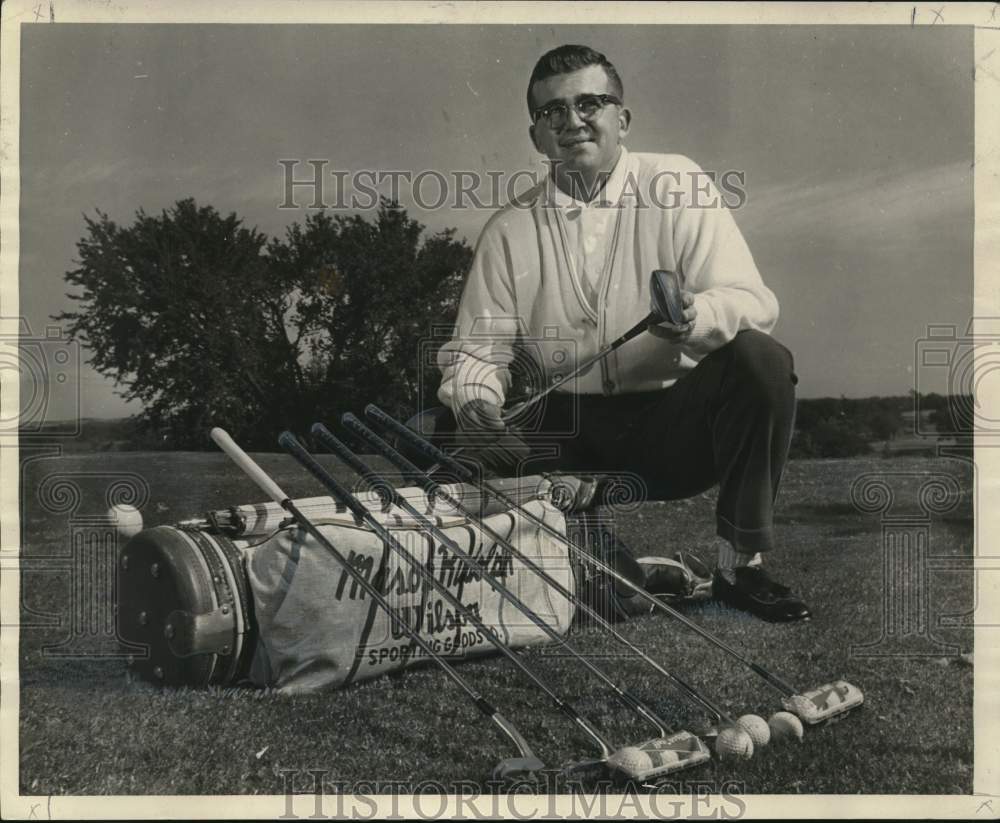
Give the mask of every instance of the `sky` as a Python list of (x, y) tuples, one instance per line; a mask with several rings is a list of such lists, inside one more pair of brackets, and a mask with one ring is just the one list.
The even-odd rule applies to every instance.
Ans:
[[(544, 173), (540, 158), (528, 139), (524, 88), (534, 62), (545, 50), (564, 43), (587, 43), (608, 55), (622, 76), (634, 123), (625, 143), (630, 150), (686, 154), (707, 170), (745, 172), (747, 203), (734, 213), (766, 283), (778, 295), (782, 315), (773, 334), (795, 352), (799, 397), (901, 395), (915, 386), (915, 348), (930, 324), (966, 327), (973, 310), (973, 57), (971, 28), (852, 26), (336, 26), (56, 24), (22, 27), (21, 110), (20, 312), (36, 336), (44, 335), (52, 314), (71, 307), (63, 274), (74, 266), (76, 243), (85, 233), (84, 217), (99, 210), (128, 225), (139, 208), (154, 214), (188, 196), (274, 236), (307, 217), (310, 198), (300, 197), (300, 209), (280, 209), (284, 194), (280, 159), (326, 159), (330, 170), (377, 169)], [(78, 375), (82, 416), (113, 417), (134, 413), (111, 382), (83, 364)], [(404, 189), (403, 205), (433, 232), (451, 226), (473, 244), (490, 209), (417, 209)], [(52, 397), (71, 414), (74, 400)]]

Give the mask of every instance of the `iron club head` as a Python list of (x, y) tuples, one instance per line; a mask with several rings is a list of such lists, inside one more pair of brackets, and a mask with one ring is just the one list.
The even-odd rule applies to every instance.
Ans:
[(546, 768), (544, 763), (536, 757), (514, 757), (505, 759), (496, 765), (491, 774), (493, 781), (500, 783), (508, 783), (520, 779), (529, 778)]

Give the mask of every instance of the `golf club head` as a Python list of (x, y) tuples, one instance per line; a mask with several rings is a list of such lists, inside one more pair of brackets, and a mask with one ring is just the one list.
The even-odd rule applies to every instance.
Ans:
[(695, 735), (686, 731), (681, 731), (666, 737), (655, 738), (644, 742), (634, 747), (625, 747), (617, 751), (608, 759), (607, 764), (610, 769), (631, 780), (642, 781), (650, 780), (678, 771), (699, 765), (709, 760), (711, 756), (709, 748)]
[(492, 771), (491, 776), (494, 782), (505, 784), (532, 777), (545, 769), (544, 763), (536, 757), (517, 757), (506, 759), (497, 764)]
[(563, 776), (567, 778), (577, 778), (598, 777), (606, 774), (607, 761), (602, 758), (590, 758), (582, 760), (566, 763), (561, 766), (560, 771)]
[(651, 275), (650, 287), (652, 310), (664, 320), (678, 326), (684, 325), (684, 310), (678, 275), (674, 272), (666, 270), (654, 270)]
[(707, 720), (692, 725), (693, 733), (703, 740), (714, 741), (718, 736), (721, 730), (728, 725), (721, 718), (714, 722)]
[(793, 695), (782, 700), (783, 707), (797, 716), (804, 722), (811, 725), (822, 724), (863, 704), (864, 698), (862, 691), (857, 687), (845, 681), (841, 680), (818, 687), (805, 693)]

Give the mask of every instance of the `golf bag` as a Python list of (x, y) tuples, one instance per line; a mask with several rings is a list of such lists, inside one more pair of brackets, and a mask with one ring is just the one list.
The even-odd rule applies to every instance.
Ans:
[[(119, 634), (132, 653), (130, 665), (135, 675), (163, 684), (196, 686), (245, 684), (297, 691), (339, 687), (422, 663), (423, 652), (394, 620), (374, 603), (329, 553), (288, 519), (287, 511), (274, 504), (258, 504), (211, 512), (205, 518), (140, 531), (123, 549), (119, 567)], [(443, 656), (457, 658), (493, 652), (493, 647), (463, 611), (473, 612), (513, 648), (553, 642), (524, 615), (491, 588), (486, 576), (499, 579), (556, 631), (565, 635), (574, 619), (574, 607), (506, 550), (482, 534), (468, 519), (428, 500), (423, 491), (410, 487), (399, 492), (421, 511), (430, 511), (446, 534), (477, 561), (472, 569), (401, 512), (384, 508), (377, 492), (357, 495), (406, 548), (409, 554), (462, 601), (465, 609), (457, 613), (408, 561), (389, 551), (381, 540), (328, 497), (299, 500), (296, 504), (364, 577), (379, 587), (399, 615)], [(577, 584), (565, 545), (519, 513), (492, 502), (481, 504), (487, 524), (572, 591)], [(564, 514), (542, 499), (540, 477), (508, 481), (511, 490), (535, 516), (565, 534)], [(479, 492), (458, 484), (447, 489), (469, 505)]]

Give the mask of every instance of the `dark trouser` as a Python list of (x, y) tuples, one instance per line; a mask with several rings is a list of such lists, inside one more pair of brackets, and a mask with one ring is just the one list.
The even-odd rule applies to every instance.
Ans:
[[(669, 500), (692, 497), (719, 484), (716, 531), (740, 552), (751, 553), (773, 548), (773, 506), (787, 457), (794, 422), (796, 377), (791, 352), (771, 337), (757, 331), (743, 331), (729, 343), (703, 358), (691, 372), (666, 390), (613, 396), (552, 394), (546, 400), (538, 429), (522, 434), (531, 452), (516, 468), (522, 473), (553, 471), (613, 475), (627, 471), (641, 478), (648, 499)], [(420, 427), (437, 442), (454, 444), (455, 421), (449, 411), (436, 409), (421, 415)]]

